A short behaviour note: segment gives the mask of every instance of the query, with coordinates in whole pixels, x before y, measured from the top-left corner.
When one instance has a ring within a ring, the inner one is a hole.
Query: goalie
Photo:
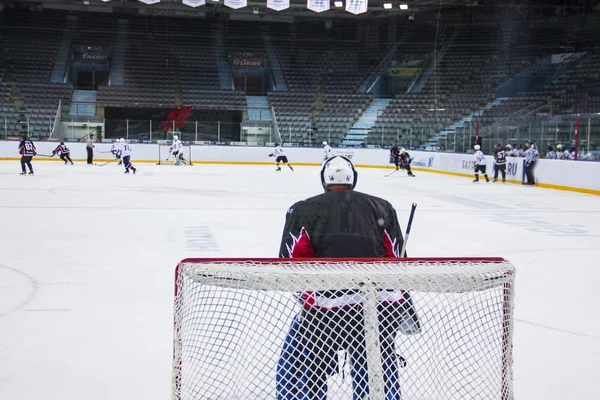
[[[182,164],[187,165],[187,162],[184,157],[183,152],[183,145],[176,134],[173,137],[173,142],[170,148],[170,155],[172,154],[175,160],[175,165],[180,165],[180,161]]]
[[[396,213],[391,204],[382,199],[354,191],[357,180],[357,174],[350,160],[341,156],[334,156],[325,162],[321,171],[321,180],[325,193],[295,204],[288,210],[280,250],[280,258],[399,258],[403,240]],[[302,312],[294,318],[284,343],[278,363],[276,377],[277,399],[282,400],[295,400],[299,399],[322,400],[327,399],[327,379],[338,372],[337,352],[344,349],[350,360],[350,374],[352,379],[353,399],[366,399],[369,393],[366,344],[361,294],[359,290],[341,289],[301,293]],[[390,289],[381,291],[379,307],[379,337],[386,400],[400,400],[399,367],[405,364],[404,359],[396,353],[395,340],[398,333],[412,334],[420,331],[420,324],[409,293],[399,289]]]

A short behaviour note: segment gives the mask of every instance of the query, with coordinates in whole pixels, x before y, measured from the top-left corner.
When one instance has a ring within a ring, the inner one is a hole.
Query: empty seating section
[[[367,94],[340,95],[330,94],[324,95],[323,109],[317,109],[314,113],[314,129],[312,137],[316,143],[326,141],[333,143],[339,143],[347,133],[349,129],[356,121],[368,106],[372,100],[372,96]]]
[[[372,94],[358,94],[360,86],[379,68],[388,68],[381,61],[395,39],[395,59],[399,65],[412,60],[424,60],[423,77],[413,92],[397,94],[379,115],[367,141],[389,144],[401,138],[401,144],[419,145],[451,126],[459,132],[466,121],[476,115],[484,132],[510,119],[519,120],[543,114],[600,112],[600,28],[573,29],[566,24],[523,24],[517,20],[509,27],[494,23],[492,14],[474,10],[474,19],[487,22],[479,25],[461,25],[461,13],[445,15],[439,30],[436,26],[436,14],[420,13],[418,25],[397,22],[396,37],[386,40],[393,29],[373,21],[334,20],[329,27],[321,20],[310,22],[299,19],[294,24],[274,23],[255,23],[236,21],[211,22],[195,19],[127,16],[127,24],[119,25],[118,17],[107,14],[54,11],[27,12],[17,9],[5,10],[0,31],[0,131],[19,132],[24,122],[34,134],[43,135],[51,130],[60,99],[67,110],[73,93],[73,84],[49,83],[58,49],[70,40],[72,44],[98,44],[115,48],[119,39],[119,27],[127,26],[123,85],[102,84],[98,90],[97,103],[104,107],[172,108],[190,105],[196,109],[217,110],[242,110],[247,106],[244,90],[221,90],[218,59],[215,49],[215,32],[222,32],[223,51],[231,57],[246,53],[246,57],[262,58],[268,64],[263,35],[270,35],[269,56],[276,55],[287,85],[288,91],[268,91],[267,97],[283,141],[295,143],[316,143],[326,140],[338,145],[374,99]],[[499,87],[527,75],[531,78],[528,85],[501,101],[493,102]],[[560,53],[574,53],[581,51],[586,54],[567,65],[549,67],[550,55]],[[77,28],[65,35],[75,19]],[[257,93],[251,95],[265,95],[262,86]],[[63,68],[56,67],[54,76]]]
[[[8,107],[2,106],[8,112],[7,117],[9,134],[18,134],[22,127],[28,126],[31,135],[46,135],[51,131],[54,117],[58,108],[59,100],[67,101],[71,98],[72,88],[71,84],[54,84],[48,83],[53,64],[56,51],[61,39],[66,20],[66,13],[62,12],[35,13],[18,11],[13,11],[0,29],[3,62],[5,70],[4,79],[6,84],[9,77],[13,85],[12,97],[20,100],[9,102]]]
[[[398,94],[379,118],[370,134],[380,138],[383,134],[383,143],[393,143],[401,135],[411,134],[420,136],[417,141],[412,143],[416,145],[449,125],[483,106],[493,98],[490,81],[490,70],[501,49],[501,32],[498,28],[470,26],[460,30],[443,58],[437,62],[435,70],[419,93]]]

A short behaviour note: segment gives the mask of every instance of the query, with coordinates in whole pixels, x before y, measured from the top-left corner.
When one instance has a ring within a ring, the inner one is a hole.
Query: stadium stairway
[[[74,90],[71,101],[69,115],[72,116],[95,116],[96,112],[96,103],[97,91],[87,90]]]
[[[433,53],[431,58],[424,67],[421,72],[412,83],[407,92],[410,93],[419,93],[423,89],[429,78],[433,75],[434,71],[438,66],[440,62],[454,41],[458,33],[455,31],[450,34],[450,36],[445,41],[441,48],[437,53],[434,60]]]
[[[109,85],[124,85],[125,63],[127,46],[128,26],[128,21],[124,20],[119,20],[119,24],[114,54],[112,58],[109,81]]]
[[[269,106],[268,99],[266,96],[246,96],[247,109],[248,115],[248,119],[254,121],[271,121],[272,119],[271,110]]]
[[[466,123],[471,123],[475,118],[483,115],[485,111],[491,110],[492,108],[498,106],[509,98],[496,98],[494,101],[490,102],[485,106],[456,122],[449,126],[445,128],[437,135],[432,137],[425,143],[420,147],[430,151],[431,149],[439,146],[439,140],[446,140],[449,135],[453,135],[456,133],[456,129],[460,128],[464,128]]]
[[[270,35],[266,32],[262,32],[263,45],[267,55],[273,75],[274,82],[273,86],[273,90],[278,91],[288,91],[286,80],[280,64],[273,44]]]
[[[65,74],[67,69],[67,65],[70,55],[71,49],[71,45],[73,38],[73,34],[76,30],[77,24],[77,18],[68,18],[66,28],[62,34],[62,38],[56,53],[53,68],[51,73],[50,82],[55,83],[65,83]]]
[[[234,89],[234,85],[231,70],[228,59],[222,32],[220,25],[216,25],[212,31],[213,45],[216,56],[220,87],[221,89],[230,90]]]
[[[395,42],[390,48],[384,57],[379,63],[375,69],[370,73],[360,86],[358,90],[359,93],[370,93],[370,90],[374,87],[376,82],[381,76],[383,72],[384,68],[390,65],[391,60],[396,56],[396,51],[398,46],[398,42]],[[404,40],[406,33],[400,41],[400,42]]]
[[[342,142],[343,145],[360,147],[364,145],[365,139],[369,134],[371,129],[375,124],[378,117],[378,112],[384,109],[388,106],[392,99],[386,98],[382,98],[378,99],[374,99],[369,106],[363,113],[353,126],[349,130]]]

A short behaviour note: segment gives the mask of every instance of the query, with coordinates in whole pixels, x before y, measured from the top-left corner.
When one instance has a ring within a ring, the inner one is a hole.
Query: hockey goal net
[[[501,258],[455,259],[350,260],[345,259],[297,260],[263,259],[186,259],[179,263],[176,272],[172,399],[314,400],[359,399],[381,400],[468,399],[513,399],[511,358],[513,321],[514,267]]]
[[[157,165],[174,165],[176,161],[175,158],[170,149],[171,145],[167,144],[158,144],[158,160]],[[178,165],[192,165],[192,153],[190,145],[183,145],[182,150],[186,164],[180,161]]]

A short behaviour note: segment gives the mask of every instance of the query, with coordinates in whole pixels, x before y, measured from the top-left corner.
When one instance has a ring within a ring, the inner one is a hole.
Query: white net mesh
[[[471,399],[513,399],[511,364],[514,267],[503,259],[424,260],[322,260],[316,261],[278,260],[184,260],[178,267],[176,283],[173,382],[173,399],[279,399],[310,400],[363,399],[380,400]]]

